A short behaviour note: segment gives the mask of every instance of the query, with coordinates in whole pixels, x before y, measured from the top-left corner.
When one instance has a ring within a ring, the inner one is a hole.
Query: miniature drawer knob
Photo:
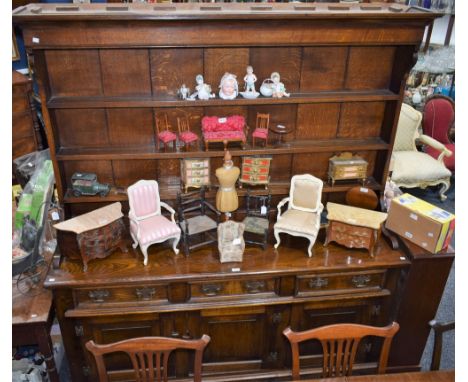
[[[310,288],[318,289],[328,286],[328,279],[326,278],[317,277],[312,279],[311,279],[308,284]]]
[[[103,302],[109,297],[110,293],[108,290],[93,290],[88,293],[88,295],[93,301],[97,303],[101,303]]]
[[[361,288],[367,286],[371,280],[371,276],[369,275],[356,275],[358,276],[353,276],[352,281],[352,282],[356,288]]]
[[[136,297],[137,295],[138,300],[147,301],[152,300],[153,297],[156,291],[155,288],[145,287],[143,288],[137,288],[135,291]]]
[[[207,284],[202,286],[201,288],[204,295],[205,294],[207,296],[215,296],[222,290],[222,286],[218,284]]]
[[[250,293],[258,293],[262,292],[265,288],[265,282],[263,281],[248,281],[244,283],[244,286],[247,292]]]

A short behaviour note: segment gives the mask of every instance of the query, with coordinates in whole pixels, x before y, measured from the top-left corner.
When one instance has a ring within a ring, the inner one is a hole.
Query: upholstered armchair
[[[180,239],[181,231],[174,219],[175,211],[167,204],[160,200],[158,183],[154,180],[141,180],[130,186],[127,190],[130,208],[129,214],[130,226],[130,233],[134,242],[133,249],[139,245],[144,257],[144,264],[146,267],[148,260],[147,250],[150,245],[163,242],[173,238],[173,250],[177,255],[179,252],[177,246]],[[169,220],[161,214],[161,207],[163,207],[171,213],[171,220]]]
[[[452,152],[446,148],[443,144],[428,136],[420,133],[419,129],[422,119],[422,114],[407,104],[402,104],[392,156],[392,171],[391,180],[399,187],[413,188],[417,187],[424,188],[441,184],[442,186],[439,192],[441,201],[446,199],[445,193],[450,186],[450,182],[451,172],[445,167],[444,158],[452,155]],[[440,152],[438,160],[426,153],[418,151],[415,144],[416,138],[422,143]]]
[[[323,181],[309,174],[292,176],[289,197],[283,199],[277,206],[278,210],[277,221],[274,226],[274,235],[276,239],[276,243],[274,247],[277,248],[280,244],[280,233],[286,233],[290,235],[297,236],[306,237],[310,243],[308,247],[308,256],[312,257],[312,249],[318,234],[320,226],[320,218],[323,207],[321,200],[321,196],[323,185]],[[283,214],[280,209],[288,202],[288,209]]]

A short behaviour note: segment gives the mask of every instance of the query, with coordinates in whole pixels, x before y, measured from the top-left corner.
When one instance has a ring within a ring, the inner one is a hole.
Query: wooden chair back
[[[246,216],[260,217],[268,219],[269,214],[270,210],[271,198],[271,194],[263,195],[254,195],[250,193],[250,190],[247,191],[246,212]],[[262,214],[261,212],[262,207],[266,207],[266,214]]]
[[[168,121],[167,114],[163,113],[161,114],[157,114],[155,115],[156,125],[157,132],[158,134],[166,130],[170,130]]]
[[[183,117],[181,118],[177,117],[178,130],[179,134],[184,133],[182,132],[190,131],[190,129],[189,122],[187,117]]]
[[[257,113],[256,126],[256,128],[267,129],[269,128],[269,122],[270,114],[267,114]]]
[[[443,335],[446,331],[455,330],[455,321],[448,322],[442,323],[435,320],[430,320],[429,325],[434,329],[434,342],[433,351],[430,370],[439,370],[442,352],[443,342]]]
[[[130,357],[134,370],[136,382],[168,381],[168,360],[171,352],[176,349],[186,349],[195,350],[194,371],[194,382],[201,382],[202,357],[204,349],[210,340],[209,336],[203,335],[201,339],[195,340],[185,340],[176,338],[154,337],[142,337],[125,340],[109,344],[101,345],[96,344],[91,340],[87,342],[85,346],[93,355],[95,359],[99,378],[99,382],[108,382],[108,377],[103,356],[106,354],[116,352],[124,352]]]
[[[362,338],[368,336],[375,336],[384,338],[378,366],[378,373],[383,374],[386,368],[391,342],[395,334],[399,329],[399,324],[395,322],[385,327],[377,327],[355,324],[338,324],[325,326],[300,332],[293,332],[290,327],[286,328],[283,333],[288,339],[291,345],[292,351],[292,372],[293,380],[300,380],[299,349],[299,343],[308,340],[316,339],[321,342],[323,350],[323,378],[346,376],[351,375],[354,362],[359,344]]]

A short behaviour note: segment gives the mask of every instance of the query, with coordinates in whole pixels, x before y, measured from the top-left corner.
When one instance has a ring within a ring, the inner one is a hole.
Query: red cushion
[[[245,118],[242,116],[236,115],[234,116],[226,117],[224,122],[219,122],[220,118],[213,116],[206,116],[202,118],[202,131],[205,132],[231,131],[243,131],[245,124]]]
[[[444,160],[445,165],[450,171],[454,172],[455,170],[455,144],[445,144],[446,148],[452,151],[452,155],[449,157],[445,157]],[[437,159],[441,153],[440,151],[433,148],[429,146],[426,146],[425,151],[427,153],[433,157],[433,158]]]
[[[268,129],[258,128],[256,128],[252,135],[254,137],[263,139],[267,139],[268,133]]]
[[[204,135],[205,140],[215,139],[238,140],[245,141],[245,136],[243,132],[241,131],[219,131],[217,132],[203,132],[203,137]]]
[[[176,135],[174,133],[167,130],[166,130],[158,134],[159,139],[163,142],[166,143],[168,143],[169,142],[177,139]]]
[[[185,143],[189,143],[197,140],[198,138],[198,136],[194,133],[190,131],[185,131],[180,134],[180,139]]]
[[[442,98],[429,99],[424,108],[423,121],[423,132],[444,144],[449,143],[448,136],[448,131],[452,124],[453,123],[455,114],[454,109],[450,101]]]

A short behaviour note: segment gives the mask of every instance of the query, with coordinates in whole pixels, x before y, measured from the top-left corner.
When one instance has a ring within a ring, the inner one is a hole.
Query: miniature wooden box
[[[195,159],[191,158],[192,159],[181,159],[181,181],[184,187],[186,193],[189,187],[199,188],[203,186],[209,187],[211,185],[210,178],[210,158]]]
[[[367,176],[367,170],[368,162],[362,158],[358,156],[354,156],[351,152],[345,152],[341,154],[333,156],[329,160],[328,180],[333,186],[336,180],[346,180],[361,179],[363,186]]]
[[[242,188],[243,183],[251,185],[264,185],[267,190],[270,178],[269,173],[271,157],[257,157],[247,156],[242,158],[242,171],[241,176],[239,180],[239,188]]]

